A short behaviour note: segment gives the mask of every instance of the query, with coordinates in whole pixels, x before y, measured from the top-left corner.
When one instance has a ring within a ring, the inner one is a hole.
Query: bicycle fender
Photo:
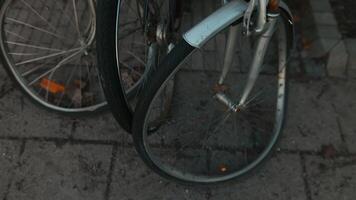
[[[189,44],[194,47],[200,48],[207,42],[216,34],[236,21],[244,16],[244,13],[247,8],[248,4],[243,0],[235,0],[237,1],[232,1],[220,8],[206,18],[183,35],[183,39]]]
[[[289,41],[291,43],[289,44],[291,48],[294,48],[295,44],[295,33],[293,17],[292,13],[289,8],[287,4],[285,2],[281,1],[280,2],[280,8],[282,12],[284,12],[287,16],[289,20],[288,32],[290,37],[291,37]]]
[[[213,37],[219,32],[227,27],[236,21],[243,18],[245,12],[249,4],[242,0],[236,0],[228,3],[222,7],[217,10],[198,24],[185,33],[183,34],[183,38],[187,43],[196,48],[200,48]],[[289,25],[289,31],[293,37],[292,40],[294,45],[294,27],[292,14],[290,10],[286,4],[282,1],[280,1],[280,6],[281,10],[287,14],[289,18],[290,27]]]

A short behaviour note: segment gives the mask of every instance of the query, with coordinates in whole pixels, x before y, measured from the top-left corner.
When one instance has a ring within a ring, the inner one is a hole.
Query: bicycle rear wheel
[[[226,31],[221,31],[199,51],[195,51],[188,43],[182,40],[162,62],[161,66],[145,86],[135,112],[133,124],[133,135],[136,148],[144,162],[153,170],[164,177],[178,182],[207,184],[227,181],[244,175],[262,163],[270,153],[275,145],[281,133],[286,103],[287,81],[286,65],[291,37],[287,30],[288,19],[282,14],[279,19],[278,28],[270,43],[263,63],[262,70],[250,96],[242,108],[234,112],[216,99],[216,90],[222,90],[233,102],[238,103],[248,78],[248,71],[255,51],[254,46],[257,37],[246,37],[242,35],[242,23],[236,23],[240,31],[237,52],[235,52],[235,63],[225,80],[225,87],[215,88],[222,73],[222,60],[226,38]],[[159,118],[162,108],[161,97],[165,95],[165,88],[167,84],[173,77],[177,80],[171,106],[171,115],[165,118]],[[152,132],[152,126],[156,127],[157,119],[160,119],[160,126]]]
[[[61,1],[39,0],[5,0],[1,7],[0,16],[1,29],[0,36],[0,42],[1,54],[6,68],[9,74],[26,94],[33,100],[43,106],[49,109],[65,113],[87,113],[100,110],[106,106],[106,102],[101,88],[97,70],[96,69],[96,54],[94,42],[96,29],[95,10],[95,1],[91,0],[77,0]]]

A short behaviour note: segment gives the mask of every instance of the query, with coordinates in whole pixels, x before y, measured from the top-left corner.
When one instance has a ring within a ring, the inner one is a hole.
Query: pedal
[[[230,88],[226,85],[221,84],[218,84],[214,85],[213,89],[214,93],[224,93]]]

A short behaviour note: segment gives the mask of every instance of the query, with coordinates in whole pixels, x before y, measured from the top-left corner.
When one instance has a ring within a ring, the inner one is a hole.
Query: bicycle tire
[[[156,67],[160,60],[167,52],[172,44],[172,42],[162,41],[158,38],[156,30],[162,30],[164,26],[170,24],[166,20],[171,20],[169,12],[176,7],[170,5],[176,0],[168,1],[161,0],[153,1],[147,1],[139,0],[135,1],[121,0],[117,1],[99,0],[97,6],[97,11],[98,31],[97,35],[98,65],[103,89],[112,112],[116,120],[127,132],[131,133],[132,115],[136,98],[149,75]],[[139,77],[132,81],[130,78],[135,76],[139,73]],[[149,17],[142,17],[147,14]],[[149,20],[154,21],[150,24]],[[143,12],[147,7],[147,11]],[[149,28],[146,27],[149,23]],[[153,10],[157,12],[150,12]]]
[[[116,41],[116,25],[117,13],[120,0],[116,1],[108,0],[98,0],[97,3],[97,52],[99,71],[103,89],[108,103],[112,111],[118,110],[121,112],[112,112],[115,118],[122,127],[124,129],[128,132],[131,133],[132,112],[127,101],[125,92],[122,86],[121,79],[117,68],[116,49],[116,45],[114,41]]]
[[[195,49],[186,42],[182,40],[163,61],[160,67],[148,82],[140,96],[135,112],[133,122],[133,136],[136,150],[137,150],[140,156],[148,167],[155,172],[165,178],[183,184],[206,184],[221,183],[233,180],[245,176],[262,164],[269,156],[273,150],[280,136],[281,130],[275,135],[277,136],[269,147],[268,151],[258,158],[258,163],[254,164],[244,172],[235,176],[207,181],[201,181],[193,179],[185,179],[175,174],[175,169],[172,169],[172,173],[165,171],[168,167],[164,166],[159,166],[150,156],[147,149],[148,144],[145,143],[145,137],[151,136],[147,132],[147,126],[146,122],[148,113],[152,102],[158,94],[159,90],[163,87],[164,83],[179,70],[180,65]],[[286,33],[286,56],[288,56],[290,52],[293,37],[288,30],[289,19],[286,14],[282,12],[281,16]],[[284,105],[283,114],[285,114],[287,103],[285,101]],[[286,88],[285,95],[288,91],[288,82],[286,82]],[[284,120],[283,116],[281,124],[281,129],[283,128]],[[287,97],[283,100],[287,101]],[[184,174],[183,172],[178,174]],[[157,146],[159,146],[158,142]]]

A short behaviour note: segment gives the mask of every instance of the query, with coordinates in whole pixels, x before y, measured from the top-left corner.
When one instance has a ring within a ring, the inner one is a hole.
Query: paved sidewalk
[[[356,195],[356,128],[354,124],[356,117],[356,79],[335,79],[322,75],[323,65],[314,60],[302,59],[300,44],[290,61],[291,77],[289,96],[289,106],[284,134],[274,155],[259,171],[244,180],[215,187],[188,187],[166,181],[150,171],[139,158],[133,147],[131,139],[116,123],[110,113],[103,113],[99,116],[79,118],[66,117],[54,114],[36,106],[17,89],[13,85],[1,66],[0,71],[0,200],[85,200],[152,200],[180,200],[184,199],[203,200],[239,199],[250,200],[333,200],[338,199],[353,200]],[[298,23],[297,32],[298,44],[302,39],[300,32],[301,27]],[[297,8],[299,2],[289,0],[292,7]]]
[[[291,80],[288,119],[278,150],[270,161],[256,174],[242,182],[211,188],[197,188],[185,187],[163,180],[145,167],[134,150],[129,136],[120,129],[108,113],[92,119],[78,119],[61,117],[37,108],[16,90],[12,90],[1,98],[0,143],[0,199],[56,199],[213,199],[282,199],[353,199],[355,192],[356,149],[354,145],[356,138],[354,122],[356,107],[355,100],[356,81],[312,80],[307,77]]]

